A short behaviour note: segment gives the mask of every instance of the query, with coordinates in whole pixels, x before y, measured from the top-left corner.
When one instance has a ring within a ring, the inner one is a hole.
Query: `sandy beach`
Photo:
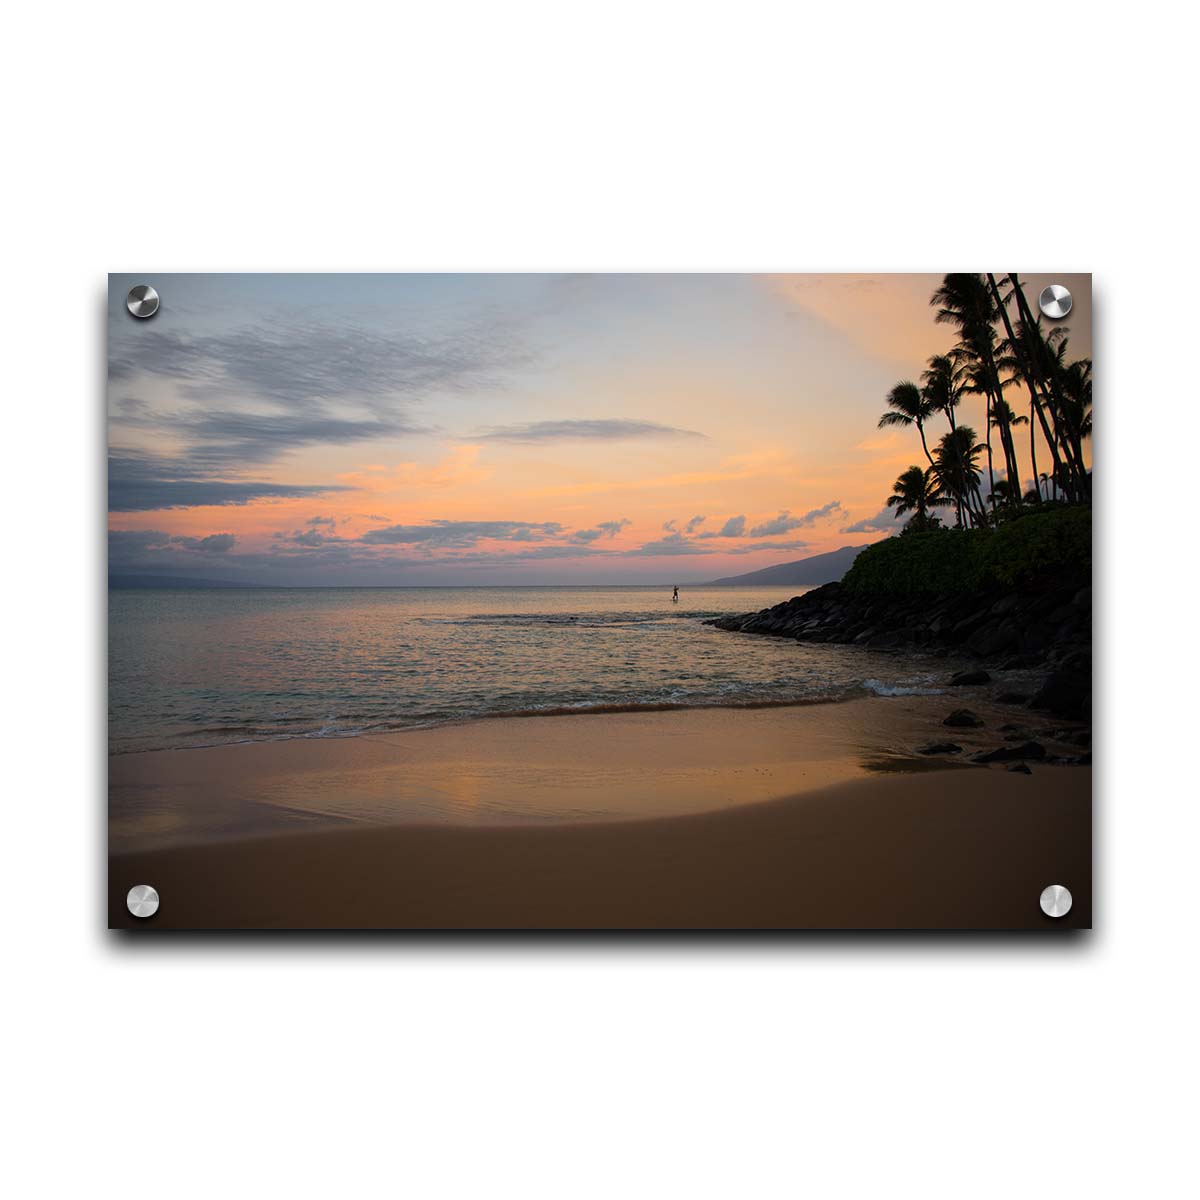
[[[494,720],[379,737],[293,741],[118,756],[111,761],[112,851],[109,884],[109,923],[114,928],[169,929],[818,929],[1090,927],[1090,767],[1034,765],[1033,775],[915,758],[904,749],[927,739],[945,698],[921,697],[793,708],[646,713]],[[123,899],[130,885],[149,882],[159,890],[163,906],[148,923],[129,917]],[[1070,887],[1076,906],[1064,921],[1050,922],[1037,907],[1040,890],[1053,881]],[[996,736],[969,730],[964,749],[994,745]]]

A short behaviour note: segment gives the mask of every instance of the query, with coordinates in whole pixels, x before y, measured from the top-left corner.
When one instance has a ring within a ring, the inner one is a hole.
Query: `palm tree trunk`
[[[1086,478],[1080,478],[1083,460],[1076,462],[1069,440],[1069,428],[1066,411],[1054,380],[1046,378],[1037,361],[1031,361],[1033,373],[1043,391],[1045,403],[1054,419],[1054,435],[1050,433],[1042,408],[1039,403],[1038,412],[1046,442],[1054,459],[1056,478],[1069,483],[1074,496],[1067,496],[1068,500],[1085,496]],[[1013,284],[1013,292],[1018,312],[1027,329],[1038,329],[1020,281],[1013,272],[1009,272],[1009,279]],[[1062,457],[1058,452],[1061,444]],[[1067,470],[1061,470],[1065,463]]]
[[[994,494],[994,476],[992,442],[992,397],[989,391],[986,396],[986,443],[989,484],[989,502],[995,507]]]
[[[1079,478],[1079,470],[1072,450],[1069,432],[1065,418],[1060,411],[1061,406],[1052,393],[1049,385],[1044,381],[1041,385],[1043,402],[1054,418],[1055,445],[1059,453],[1057,457],[1061,468],[1059,479],[1069,502],[1078,502],[1082,497],[1082,490]]]
[[[1009,502],[1016,507],[1020,506],[1020,491],[1019,470],[1016,465],[1014,448],[1012,443],[1011,432],[1006,422],[1002,422],[997,415],[997,420],[1009,483]],[[987,372],[988,385],[995,398],[992,403],[993,411],[998,415],[1000,411],[998,403],[1003,397],[999,375],[990,346],[984,341],[981,347]]]
[[[980,527],[986,528],[988,524],[988,517],[982,495],[977,484],[972,487],[972,493],[977,505]]]
[[[1031,398],[1030,421],[1030,451],[1035,493],[1038,504],[1042,502],[1040,479],[1038,471],[1036,453],[1036,426],[1034,420],[1034,403]]]
[[[998,289],[995,276],[988,272],[987,277],[996,304],[1001,316],[1009,342],[1012,346],[1028,389],[1031,403],[1030,426],[1030,449],[1034,486],[1040,503],[1041,493],[1036,457],[1036,432],[1034,422],[1035,411],[1057,466],[1058,456],[1038,400],[1031,367],[1025,348],[1017,338]],[[1015,273],[1008,273],[1015,292],[1020,292],[1020,283]]]
[[[1008,422],[1000,416],[1001,410],[998,402],[1002,397],[998,384],[998,375],[993,371],[997,386],[993,394],[989,396],[991,409],[995,414],[995,423],[999,433],[1002,453],[1004,457],[1005,473],[1008,480],[1008,504],[1013,505],[1019,504],[1020,483],[1011,431]],[[994,481],[992,487],[994,491]]]
[[[927,446],[926,437],[922,420],[916,422],[919,433],[923,449],[930,466],[934,466],[934,461]]]
[[[1001,439],[1005,455],[1006,471],[1009,483],[1009,504],[1019,507],[1021,503],[1021,491],[1020,474],[1010,422],[1005,418],[1001,423]]]

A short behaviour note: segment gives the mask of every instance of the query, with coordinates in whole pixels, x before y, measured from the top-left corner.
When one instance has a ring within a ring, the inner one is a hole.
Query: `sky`
[[[954,332],[936,324],[929,300],[941,275],[257,275],[122,274],[109,276],[109,571],[285,585],[457,586],[696,582],[734,575],[894,534],[900,526],[884,504],[899,473],[923,460],[916,431],[876,428],[888,390],[900,380],[917,380],[929,356],[949,349]],[[1031,305],[1046,282],[1063,282],[1073,293],[1069,358],[1091,357],[1090,275],[1021,275]],[[128,315],[124,296],[137,283],[151,283],[161,295],[161,310],[147,321]],[[968,397],[957,418],[984,431],[983,401]],[[1023,466],[1028,471],[1028,430],[1016,432]]]

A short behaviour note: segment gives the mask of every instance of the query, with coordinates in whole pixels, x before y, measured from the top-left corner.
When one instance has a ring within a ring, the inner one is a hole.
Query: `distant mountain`
[[[244,583],[239,581],[189,577],[178,577],[137,574],[109,575],[109,588],[114,589],[179,589],[183,588],[204,589],[259,587],[266,585]]]
[[[726,585],[750,586],[754,585],[815,586],[841,579],[864,546],[847,546],[837,550],[735,576],[714,580],[711,586]]]

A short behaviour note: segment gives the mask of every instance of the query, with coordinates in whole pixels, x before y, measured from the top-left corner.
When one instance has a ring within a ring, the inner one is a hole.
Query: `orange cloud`
[[[910,372],[917,372],[932,354],[945,352],[954,343],[954,334],[948,327],[938,325],[928,300],[941,281],[941,275],[922,274],[846,275],[840,274],[764,275],[766,284],[779,299],[827,323],[872,357],[903,366]]]
[[[338,481],[359,490],[376,493],[392,493],[407,488],[461,488],[484,482],[494,474],[493,470],[477,465],[482,447],[471,445],[453,447],[441,460],[433,464],[406,462],[398,464],[391,468],[373,465],[339,475]]]

